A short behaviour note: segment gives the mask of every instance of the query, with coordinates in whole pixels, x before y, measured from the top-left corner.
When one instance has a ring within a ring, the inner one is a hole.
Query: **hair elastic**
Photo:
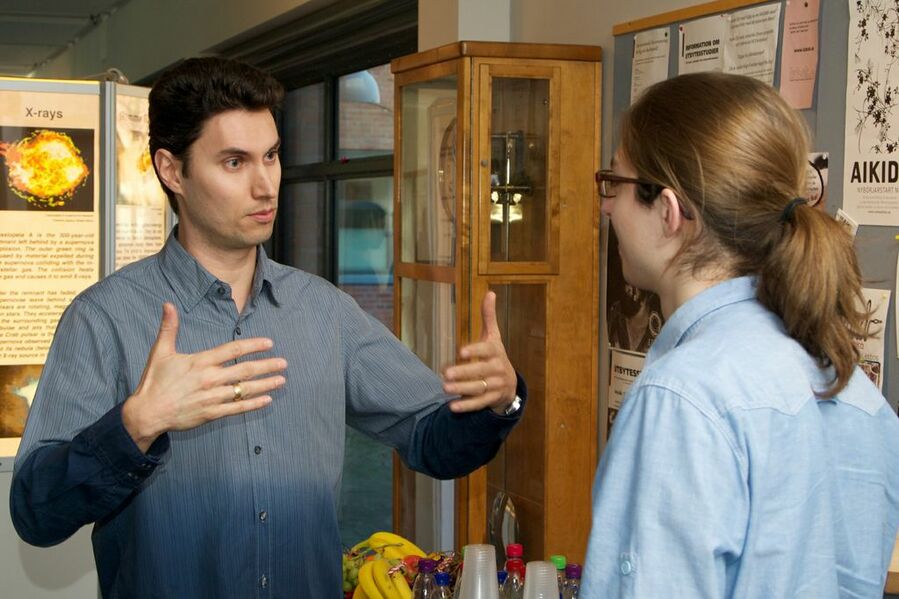
[[[803,204],[807,204],[807,200],[805,198],[797,197],[792,200],[789,203],[784,209],[779,220],[783,223],[788,223],[792,221],[794,211],[798,206]]]

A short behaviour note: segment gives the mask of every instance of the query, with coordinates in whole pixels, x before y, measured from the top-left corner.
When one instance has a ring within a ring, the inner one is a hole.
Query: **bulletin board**
[[[818,27],[818,51],[817,80],[813,91],[811,107],[800,111],[808,123],[812,139],[810,151],[829,153],[827,190],[823,200],[826,210],[832,215],[843,206],[843,197],[848,53],[850,8],[847,0],[820,0]],[[613,71],[614,85],[612,96],[613,112],[612,148],[617,147],[619,117],[629,107],[631,100],[632,59],[634,54],[634,34],[659,28],[667,28],[669,48],[668,77],[678,75],[679,27],[694,20],[755,7],[780,5],[779,37],[774,65],[774,86],[779,89],[781,80],[780,63],[784,40],[783,23],[787,9],[787,1],[767,2],[740,0],[720,0],[617,25],[613,29],[615,44]],[[885,344],[882,368],[883,392],[895,410],[899,401],[899,365],[895,325],[895,300],[899,226],[878,226],[861,224],[857,230],[856,246],[863,277],[863,287],[892,291],[885,321],[880,325]],[[899,161],[899,151],[885,157]],[[607,363],[601,372],[608,373],[610,367]]]

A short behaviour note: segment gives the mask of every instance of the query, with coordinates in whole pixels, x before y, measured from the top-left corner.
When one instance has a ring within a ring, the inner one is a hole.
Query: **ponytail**
[[[829,387],[818,395],[823,398],[831,398],[846,386],[861,357],[852,337],[863,337],[864,323],[869,314],[862,309],[861,276],[851,236],[826,212],[799,205],[782,224],[782,236],[762,263],[758,279],[758,300],[781,317],[788,334],[802,345],[817,361],[820,368],[833,367],[834,377]]]

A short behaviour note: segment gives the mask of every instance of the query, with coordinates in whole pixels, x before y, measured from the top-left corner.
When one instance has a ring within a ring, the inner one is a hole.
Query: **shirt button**
[[[260,521],[265,522],[267,519],[267,512],[263,510],[259,514],[259,519]]]
[[[218,287],[217,290],[218,295],[223,296],[225,293],[225,289],[222,287]]]
[[[260,579],[260,586],[263,588],[267,588],[268,584],[268,579],[266,575],[262,575]]]
[[[235,329],[236,336],[237,335],[241,335],[241,330],[239,326]]]
[[[257,445],[257,446],[254,447],[254,453],[257,455],[261,454],[263,450],[262,447]]]
[[[633,564],[627,556],[622,556],[619,566],[620,573],[624,576],[630,575],[633,571]]]

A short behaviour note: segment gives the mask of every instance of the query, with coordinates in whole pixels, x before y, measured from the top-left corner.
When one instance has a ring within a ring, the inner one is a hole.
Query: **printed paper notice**
[[[716,15],[679,25],[680,42],[678,66],[678,74],[707,71],[721,71],[723,67],[724,46],[727,35],[727,24],[726,15]]]
[[[780,93],[795,109],[806,109],[811,107],[816,79],[819,50],[818,28],[819,14],[819,0],[787,0],[783,31],[783,44],[781,60]]]
[[[155,175],[150,156],[148,143],[149,131],[148,98],[116,94],[116,171],[117,175],[115,269],[157,252],[164,243],[166,234],[165,219],[167,199]]]
[[[781,4],[775,3],[727,14],[728,28],[727,42],[724,54],[724,72],[749,76],[773,86],[775,60],[778,41],[778,27],[780,18]]]
[[[809,205],[822,210],[826,210],[829,154],[826,152],[813,152],[808,154],[808,161],[806,191],[805,197]]]
[[[99,278],[99,191],[97,166],[99,154],[99,85],[93,84],[96,94],[45,93],[30,91],[0,90],[0,155],[5,168],[0,183],[0,360],[0,455],[7,456],[15,453],[36,386],[58,319],[72,298]]]
[[[855,342],[860,354],[860,367],[882,392],[883,380],[883,369],[885,345],[884,339],[887,315],[891,294],[889,290],[862,288],[865,304],[862,308],[871,312],[865,321],[863,336],[855,338]]]
[[[638,33],[634,37],[634,42],[631,83],[631,102],[633,103],[642,92],[653,84],[667,79],[670,49],[669,29],[666,27]]]
[[[645,359],[644,355],[611,349],[611,368],[608,401],[606,439],[610,435],[616,416],[630,387],[642,370]]]
[[[899,161],[896,154],[899,149],[899,111],[896,106],[899,101],[899,69],[894,68],[895,56],[899,55],[899,37],[892,32],[899,30],[899,13],[882,7],[882,3],[869,0],[853,0],[848,2],[850,14],[848,39],[847,86],[845,125],[845,156],[843,180],[843,207],[861,225],[899,226]]]

